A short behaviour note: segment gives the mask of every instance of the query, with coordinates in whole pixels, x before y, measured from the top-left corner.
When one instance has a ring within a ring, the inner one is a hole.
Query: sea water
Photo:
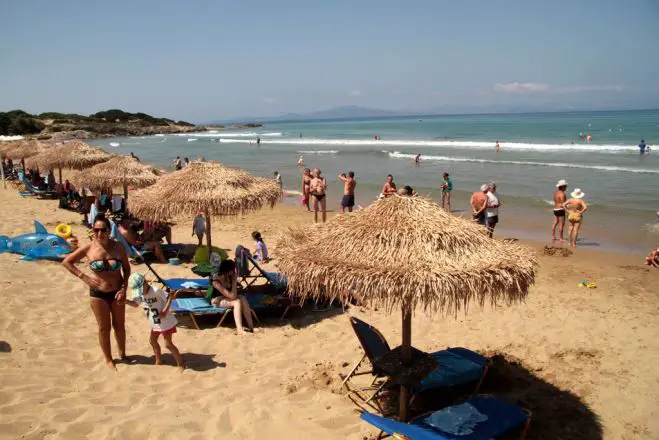
[[[328,197],[331,208],[336,209],[343,187],[337,176],[342,172],[355,171],[357,182],[357,205],[367,206],[379,194],[388,174],[392,174],[398,186],[409,185],[421,194],[439,200],[441,174],[448,171],[454,183],[453,208],[458,215],[470,215],[468,198],[482,183],[496,182],[503,205],[500,211],[500,233],[523,238],[548,239],[552,219],[551,202],[556,182],[560,179],[568,180],[568,192],[580,187],[590,208],[584,219],[582,246],[641,252],[659,243],[656,222],[659,200],[657,184],[659,180],[659,110],[642,111],[588,112],[446,116],[424,116],[268,123],[257,129],[229,129],[210,132],[104,139],[92,142],[110,151],[124,154],[132,151],[144,161],[169,169],[176,155],[194,160],[201,157],[245,169],[255,174],[271,178],[275,169],[282,174],[285,190],[300,191],[301,171],[296,165],[299,157],[303,156],[305,167],[320,167],[329,182]],[[643,138],[651,148],[650,154],[640,155],[638,145]],[[421,162],[417,167],[413,161],[415,154],[421,154]],[[497,139],[500,145],[500,153],[494,152]]]

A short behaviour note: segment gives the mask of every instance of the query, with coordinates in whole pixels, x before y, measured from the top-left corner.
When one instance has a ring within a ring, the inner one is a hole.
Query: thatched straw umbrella
[[[100,190],[111,189],[115,187],[123,187],[125,199],[128,197],[128,187],[143,188],[152,185],[157,181],[159,173],[155,168],[141,163],[136,159],[129,156],[116,156],[104,162],[86,169],[74,175],[72,179],[74,184],[94,190]]]
[[[13,160],[20,159],[22,167],[25,171],[25,161],[24,159],[32,157],[46,150],[50,145],[41,142],[33,139],[34,140],[23,141],[19,143],[16,147],[9,149],[4,152],[5,156]]]
[[[227,167],[220,163],[206,162],[194,162],[181,170],[165,175],[153,186],[134,193],[128,204],[128,210],[141,219],[156,221],[166,220],[183,215],[194,215],[200,210],[204,211],[206,219],[207,246],[210,256],[211,250],[211,216],[232,216],[259,209],[266,205],[273,206],[279,198],[280,190],[274,180],[258,177],[240,169]]]
[[[533,253],[529,249],[513,244],[507,244],[488,238],[483,228],[464,219],[450,215],[431,201],[418,197],[391,196],[357,212],[338,216],[322,227],[292,229],[278,241],[279,269],[287,276],[289,292],[301,299],[327,297],[331,299],[339,298],[346,302],[355,300],[366,305],[385,309],[389,313],[401,309],[403,326],[401,360],[404,365],[409,364],[411,357],[411,314],[418,307],[429,313],[445,313],[456,314],[473,300],[482,305],[487,301],[494,304],[499,302],[510,303],[524,299],[534,281],[537,264]],[[400,416],[403,421],[407,418],[407,389],[401,386]]]
[[[34,164],[43,169],[53,169],[57,168],[59,171],[59,182],[62,183],[62,168],[81,170],[104,162],[116,156],[98,148],[92,147],[81,141],[71,141],[46,150],[28,159],[27,164],[30,165]]]

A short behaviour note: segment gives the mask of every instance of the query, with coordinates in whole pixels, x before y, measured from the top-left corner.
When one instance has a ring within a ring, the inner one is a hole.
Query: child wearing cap
[[[175,298],[176,293],[168,296],[164,291],[149,284],[141,273],[132,273],[128,280],[128,297],[131,299],[126,302],[133,307],[137,307],[141,304],[151,327],[150,343],[154,351],[156,365],[161,365],[161,350],[158,340],[161,334],[165,341],[165,345],[170,351],[175,359],[178,366],[182,371],[184,367],[183,358],[178,349],[174,344],[172,340],[172,336],[176,331],[177,320],[170,311],[171,302]]]

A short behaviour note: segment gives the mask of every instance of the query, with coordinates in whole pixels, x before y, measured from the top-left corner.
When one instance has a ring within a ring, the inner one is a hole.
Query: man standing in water
[[[343,196],[341,202],[341,212],[344,213],[347,207],[348,212],[352,212],[355,202],[355,196],[354,194],[357,182],[354,178],[354,171],[349,171],[347,177],[345,173],[343,173],[338,176],[340,180],[344,182],[344,189]]]
[[[644,139],[643,141],[642,139],[639,145],[640,155],[644,155],[645,154],[646,146]]]
[[[481,225],[485,226],[485,211],[487,207],[487,202],[488,200],[487,195],[489,188],[487,184],[483,184],[478,192],[474,192],[471,197],[470,202],[472,209],[472,213],[473,221]]]
[[[564,241],[565,211],[564,205],[567,199],[565,193],[567,186],[567,182],[561,178],[556,185],[556,190],[553,196],[554,205],[553,212],[554,218],[552,226],[552,233],[551,237],[553,242],[557,240],[556,235],[556,231],[557,225],[559,230],[559,239],[562,244]]]
[[[181,160],[179,156],[177,156],[173,163],[174,168],[176,171],[181,170],[182,166],[181,164]]]
[[[488,185],[486,216],[486,225],[488,229],[488,234],[490,238],[492,238],[494,229],[499,221],[498,214],[498,210],[501,204],[496,191],[496,184],[493,182]]]
[[[387,177],[387,181],[384,185],[382,190],[382,194],[384,197],[388,197],[397,192],[396,184],[394,182],[393,177],[390,173]]]

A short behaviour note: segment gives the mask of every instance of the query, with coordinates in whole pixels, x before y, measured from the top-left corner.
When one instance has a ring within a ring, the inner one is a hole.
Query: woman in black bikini
[[[321,208],[323,224],[326,220],[326,190],[327,184],[325,178],[321,176],[321,170],[317,167],[313,173],[313,178],[310,184],[310,190],[311,194],[314,198],[313,202],[314,210],[314,220],[317,224],[318,218],[318,210]]]
[[[98,336],[100,345],[107,364],[110,368],[115,368],[111,352],[110,332],[113,327],[121,359],[126,359],[125,340],[125,306],[127,281],[131,271],[128,257],[123,247],[114,240],[110,239],[111,223],[102,213],[94,218],[93,227],[94,241],[78,249],[66,257],[63,262],[64,267],[90,287],[90,305],[98,323]],[[92,274],[86,274],[74,265],[84,258],[90,262],[89,267]]]

